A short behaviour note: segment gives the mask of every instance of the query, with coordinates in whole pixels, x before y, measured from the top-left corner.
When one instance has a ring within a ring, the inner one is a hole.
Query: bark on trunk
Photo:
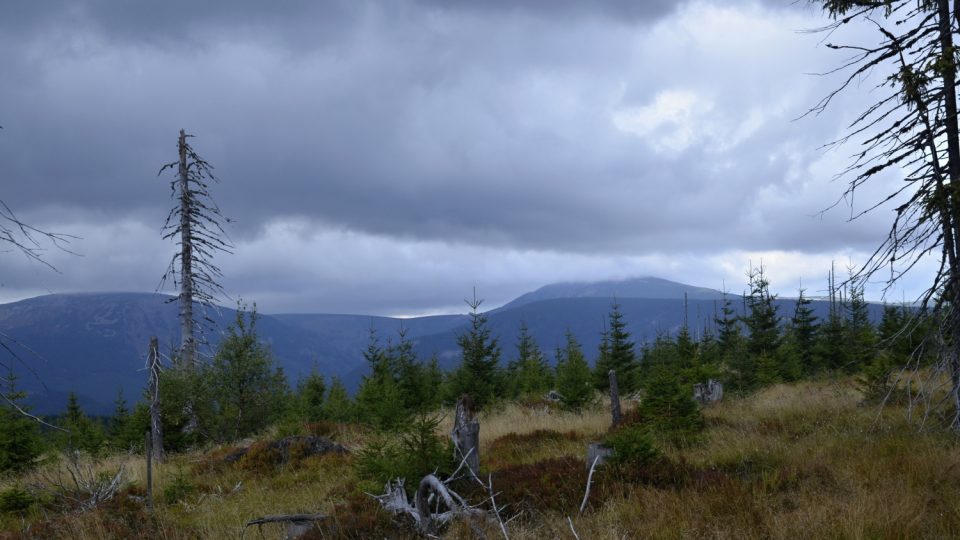
[[[476,477],[479,471],[479,422],[475,417],[473,400],[465,394],[458,399],[455,412],[454,426],[451,435],[455,447],[454,452],[454,457],[456,461],[464,460],[472,475]]]
[[[189,173],[187,161],[187,148],[185,130],[180,130],[178,143],[179,155],[180,209],[181,255],[180,260],[181,266],[179,304],[181,331],[181,349],[180,354],[184,362],[191,368],[196,366],[196,347],[194,335],[192,255],[193,249],[192,225],[190,220],[193,213],[192,207],[193,203],[189,179]]]
[[[153,458],[158,462],[162,462],[163,458],[163,442],[161,416],[159,384],[160,368],[160,360],[158,342],[158,337],[151,337],[150,342],[148,357],[150,404],[150,434]]]
[[[611,405],[612,427],[616,427],[620,423],[622,418],[617,379],[615,370],[611,370],[608,372],[609,382],[609,386]]]

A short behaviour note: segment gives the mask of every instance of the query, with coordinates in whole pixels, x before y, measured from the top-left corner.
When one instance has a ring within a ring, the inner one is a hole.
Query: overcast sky
[[[219,258],[227,291],[270,312],[342,312],[402,315],[459,311],[474,286],[490,308],[549,282],[651,276],[741,292],[749,264],[764,262],[776,292],[792,296],[800,283],[820,295],[832,259],[842,269],[865,258],[883,237],[893,213],[886,208],[850,223],[847,203],[820,214],[840,197],[846,184],[833,179],[855,148],[825,151],[819,147],[839,135],[870,98],[868,83],[843,95],[825,114],[794,121],[840,80],[810,75],[838,65],[843,58],[805,30],[826,24],[823,14],[805,1],[594,1],[554,0],[326,2],[52,0],[40,2],[5,2],[0,11],[0,174],[3,200],[33,225],[82,237],[70,245],[80,256],[48,252],[59,275],[10,252],[0,256],[0,302],[57,291],[154,291],[175,248],[159,232],[171,202],[168,175],[156,176],[162,164],[176,159],[176,134],[182,128],[195,135],[193,147],[215,167],[221,182],[210,188],[224,213],[235,221],[228,229],[237,253]],[[865,189],[853,211],[887,191],[897,179],[890,176]],[[893,299],[916,295],[927,277],[922,268]],[[872,33],[851,27],[842,38],[870,43]]]

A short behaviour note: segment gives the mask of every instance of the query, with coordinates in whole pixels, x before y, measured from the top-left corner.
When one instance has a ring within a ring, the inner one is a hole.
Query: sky
[[[209,188],[226,217],[234,254],[217,256],[229,304],[241,298],[266,313],[313,312],[413,315],[462,311],[474,288],[489,308],[549,283],[651,276],[736,292],[744,290],[747,269],[763,262],[774,292],[792,297],[800,286],[822,295],[832,260],[840,272],[864,262],[887,233],[893,214],[889,205],[851,221],[851,217],[897,185],[895,174],[881,177],[847,200],[841,172],[856,147],[827,148],[873,97],[871,80],[859,81],[822,114],[800,117],[840,82],[840,77],[817,75],[839,65],[845,57],[825,46],[829,36],[804,31],[828,24],[825,14],[806,1],[465,0],[124,2],[105,0],[54,0],[4,3],[0,9],[0,197],[24,221],[45,230],[74,235],[67,254],[44,243],[44,256],[57,273],[12,251],[0,252],[0,302],[50,293],[156,290],[177,246],[160,232],[171,206],[169,170],[158,176],[161,166],[177,158],[176,133],[184,128],[220,180]],[[895,301],[916,297],[929,281],[931,264],[923,264],[885,295]],[[828,40],[867,43],[877,39],[871,29],[850,26]],[[875,276],[867,296],[879,301],[886,275]]]

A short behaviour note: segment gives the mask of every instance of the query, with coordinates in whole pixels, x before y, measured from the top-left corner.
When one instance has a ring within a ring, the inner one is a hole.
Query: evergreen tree
[[[757,358],[763,355],[772,356],[780,344],[778,307],[774,302],[775,296],[770,293],[769,283],[764,274],[763,266],[752,270],[749,274],[750,294],[746,297],[747,305],[747,314],[743,317],[743,321],[749,333],[746,349]]]
[[[545,358],[536,342],[530,334],[526,322],[521,322],[518,341],[516,346],[518,355],[516,360],[510,362],[508,369],[508,383],[512,388],[512,397],[523,396],[541,396],[551,388],[553,381],[551,370]]]
[[[356,397],[356,408],[360,421],[379,429],[394,429],[401,426],[409,416],[409,411],[405,408],[402,392],[395,375],[395,360],[391,355],[391,348],[385,349],[380,346],[374,331],[371,329],[369,343],[364,355],[370,369],[369,375],[364,375]]]
[[[27,412],[27,408],[23,403],[26,394],[17,390],[16,385],[16,377],[12,370],[8,370],[5,392],[5,396],[9,401],[0,405],[0,473],[9,471],[18,472],[31,468],[42,453],[43,449],[42,439],[37,422],[21,413],[17,407]]]
[[[682,386],[676,372],[663,365],[652,367],[652,376],[645,390],[644,399],[640,402],[638,409],[646,425],[678,442],[682,442],[702,429],[704,423],[702,415],[692,395],[692,389],[688,386]]]
[[[592,400],[595,392],[592,380],[592,374],[581,348],[574,335],[568,330],[566,334],[566,347],[562,350],[558,348],[557,353],[556,380],[557,391],[562,397],[562,402],[565,407],[576,410],[581,408]]]
[[[332,377],[331,386],[325,404],[325,411],[326,417],[332,420],[340,422],[352,422],[356,420],[355,406],[351,400],[341,379],[337,377]]]
[[[81,450],[92,455],[99,455],[103,448],[105,437],[102,427],[86,416],[79,404],[78,397],[74,392],[69,392],[67,407],[63,419],[63,426],[68,432],[60,435],[60,446],[69,451]]]
[[[114,412],[109,421],[108,426],[108,437],[110,446],[117,450],[128,450],[132,447],[138,447],[143,444],[143,439],[145,435],[145,430],[140,432],[134,418],[131,414],[121,388],[116,399]]]
[[[595,386],[602,391],[607,391],[609,387],[609,378],[608,373],[611,369],[616,371],[619,390],[625,394],[631,393],[637,389],[639,381],[639,367],[634,349],[634,344],[630,339],[630,335],[627,331],[625,322],[618,303],[614,302],[608,316],[610,328],[605,336],[606,342],[601,344],[601,353],[595,367]]]
[[[868,364],[872,361],[875,350],[876,335],[869,314],[869,307],[864,298],[863,285],[852,282],[849,289],[849,298],[845,342],[848,348],[848,361],[844,368],[846,372],[851,373]]]
[[[318,373],[315,367],[308,376],[299,379],[297,386],[297,412],[299,417],[306,422],[317,422],[325,418],[325,405],[324,400],[326,392],[326,385],[323,375]]]
[[[426,369],[418,360],[411,341],[406,336],[406,330],[401,328],[399,332],[399,342],[389,350],[396,373],[395,375],[399,388],[400,396],[404,409],[412,413],[424,412],[432,408],[431,394],[437,391],[437,388],[431,388],[427,379]]]
[[[497,338],[493,338],[487,324],[487,316],[477,311],[483,300],[477,300],[475,296],[473,300],[467,302],[471,308],[469,329],[457,338],[461,351],[461,364],[451,378],[451,389],[455,396],[469,394],[478,408],[483,408],[501,393],[501,388],[498,365],[501,352]]]
[[[800,288],[793,316],[790,322],[790,328],[788,334],[793,351],[803,374],[810,375],[818,370],[815,360],[815,349],[819,324],[811,306],[811,300],[805,296],[805,290]]]
[[[205,378],[209,381],[214,414],[207,421],[210,434],[222,441],[241,438],[263,429],[279,418],[288,399],[289,388],[282,370],[276,363],[269,349],[259,341],[256,332],[257,313],[255,305],[247,317],[244,309],[238,309],[236,319],[219,346],[212,363],[205,371]]]
[[[722,317],[715,317],[714,321],[718,329],[717,343],[720,356],[725,358],[738,349],[742,339],[742,334],[740,328],[739,319],[731,301],[727,297],[725,292],[724,295],[722,313]]]

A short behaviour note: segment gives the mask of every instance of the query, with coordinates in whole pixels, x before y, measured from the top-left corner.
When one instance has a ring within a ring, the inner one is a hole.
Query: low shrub
[[[22,513],[30,509],[38,501],[31,493],[17,486],[1,491],[0,494],[0,513]]]
[[[571,513],[578,508],[584,493],[587,475],[583,460],[569,456],[543,460],[532,464],[512,465],[492,473],[491,478],[498,505],[509,505],[509,514],[515,514],[519,510],[538,512],[549,510]],[[475,481],[469,495],[472,500],[480,500],[488,495]]]
[[[198,489],[196,485],[189,481],[182,471],[178,471],[171,481],[163,488],[162,495],[162,499],[166,504],[171,505],[181,501],[194,494]]]

